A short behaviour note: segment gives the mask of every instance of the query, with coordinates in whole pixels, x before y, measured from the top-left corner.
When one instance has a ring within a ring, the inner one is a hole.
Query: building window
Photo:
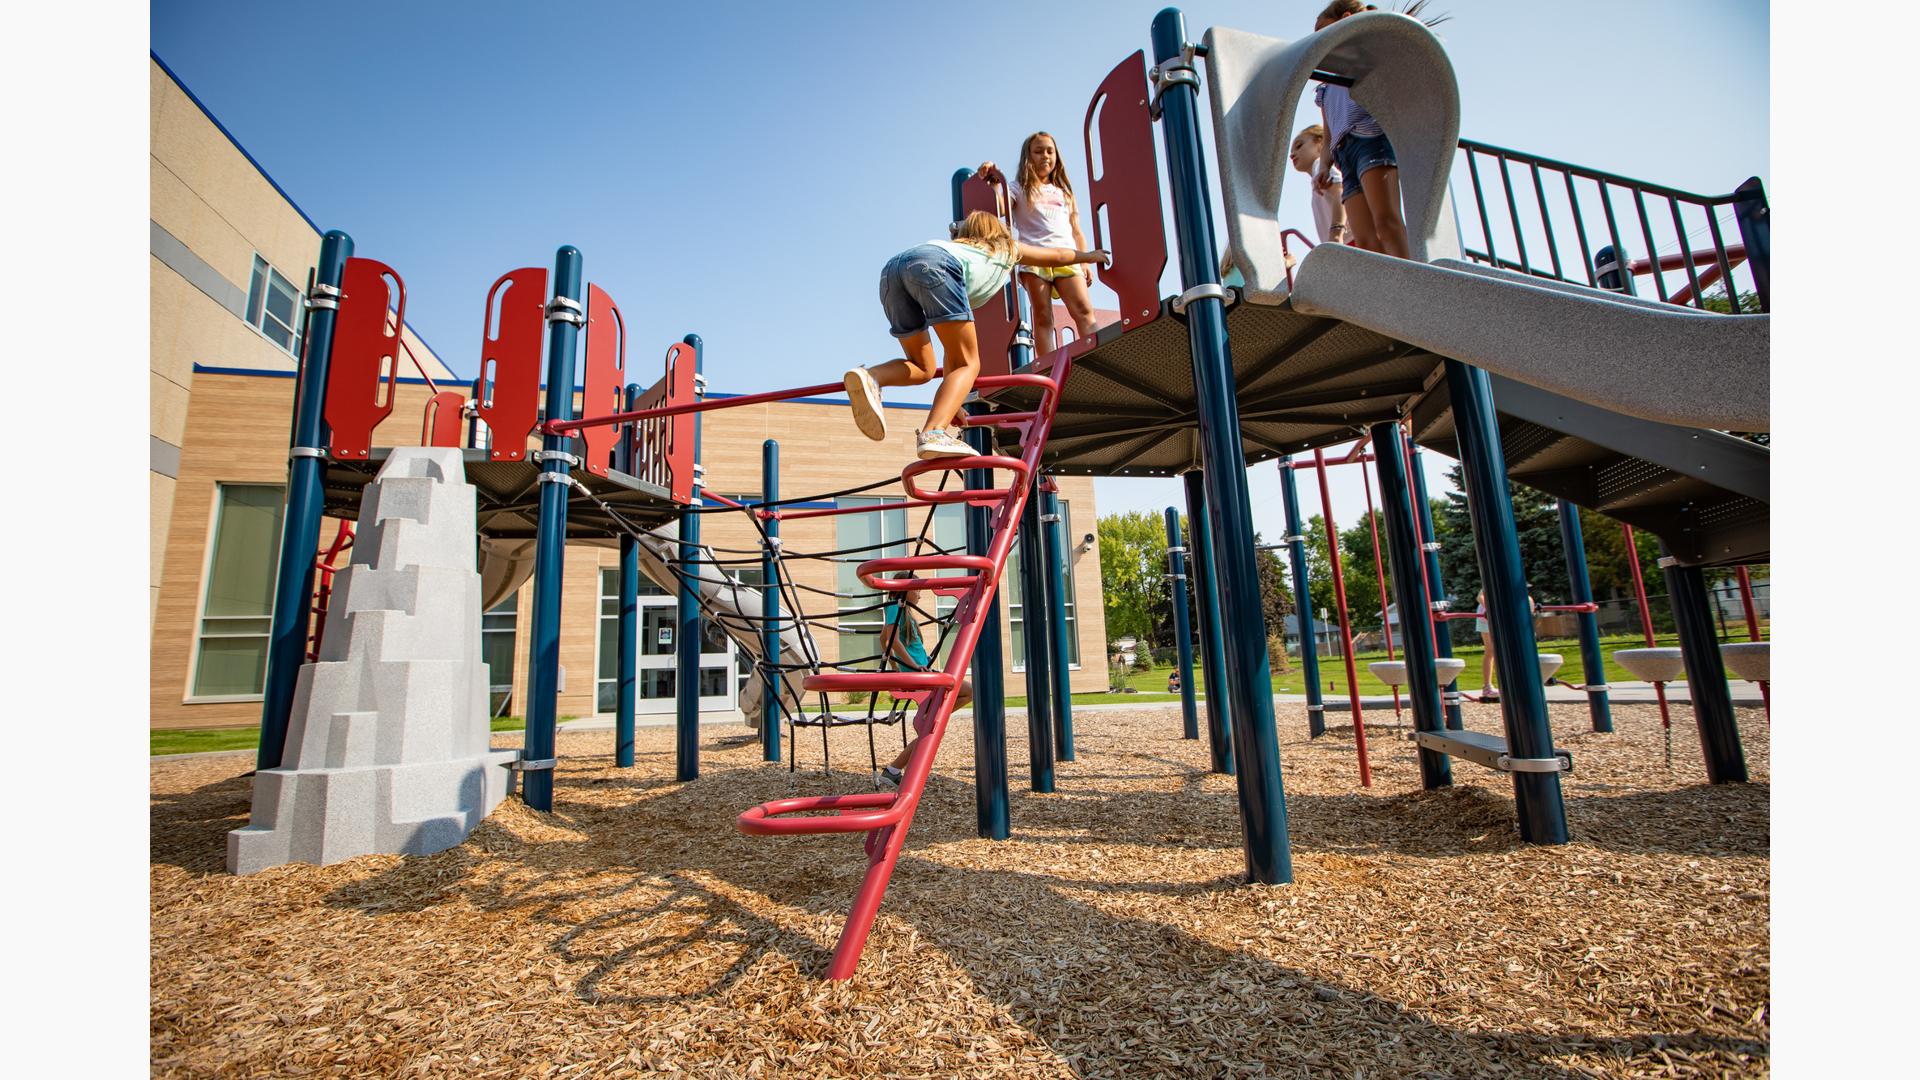
[[[284,495],[280,485],[220,484],[216,488],[215,512],[202,598],[190,697],[196,699],[258,698],[263,692],[273,604]]]
[[[301,309],[301,295],[297,288],[257,253],[253,261],[246,310],[247,321],[284,350],[297,357],[300,351]]]
[[[867,548],[837,560],[836,592],[841,594],[838,626],[841,658],[875,657],[880,651],[885,618],[883,609],[861,610],[882,602],[882,595],[867,588],[857,577],[858,564],[871,559],[900,557],[913,554],[924,518],[917,512],[910,532],[907,509],[844,515],[836,518],[836,549]],[[958,503],[936,507],[929,541],[941,549],[965,551],[964,510]],[[839,506],[874,506],[904,502],[899,498],[842,497]],[[943,620],[957,603],[957,597],[939,596],[934,611]],[[944,662],[950,642],[942,642],[932,661],[936,666]],[[930,647],[934,642],[934,628],[922,623],[923,636]],[[934,572],[932,576],[954,576],[966,573],[960,570]],[[878,660],[870,660],[858,666],[878,667]]]
[[[677,624],[677,606],[672,600],[649,602],[647,598],[667,598],[670,594],[642,573],[638,585],[638,646],[636,660],[640,705],[651,699],[675,697],[675,656],[674,632]],[[618,567],[602,567],[600,575],[600,612],[596,669],[596,712],[613,713],[618,706],[620,575]],[[732,646],[722,625],[704,617],[699,620],[703,653],[699,692],[706,698],[726,697],[729,692],[726,666],[715,666],[715,657],[724,657]],[[758,567],[751,569],[752,581],[758,581]]]
[[[481,639],[483,660],[489,672],[490,711],[493,716],[503,715],[511,699],[517,618],[518,596],[517,591],[483,614]]]
[[[1020,548],[1017,542],[1010,550],[1003,579],[1003,595],[1007,597],[1013,665],[1013,670],[1022,672],[1026,669],[1022,596],[1020,584]],[[1069,499],[1059,501],[1061,517],[1059,526],[1065,544],[1064,601],[1070,667],[1078,667],[1080,663],[1075,582],[1071,543],[1073,533]]]

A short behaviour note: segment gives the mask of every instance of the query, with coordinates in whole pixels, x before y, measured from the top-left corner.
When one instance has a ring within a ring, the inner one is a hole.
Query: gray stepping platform
[[[1614,651],[1612,656],[1616,663],[1641,680],[1649,682],[1668,682],[1683,678],[1685,673],[1683,651],[1675,647],[1649,647]]]
[[[1569,751],[1555,749],[1553,758],[1537,759],[1514,758],[1509,752],[1507,742],[1503,737],[1472,731],[1449,730],[1440,732],[1413,732],[1407,737],[1422,748],[1471,761],[1495,770],[1509,772],[1572,772],[1572,757]]]
[[[1767,682],[1770,678],[1770,641],[1726,643],[1720,646],[1725,667],[1744,680],[1752,682]]]
[[[1723,315],[1668,305],[1669,310],[1618,301],[1612,294],[1565,283],[1545,288],[1537,278],[1446,260],[1427,265],[1338,245],[1321,245],[1300,261],[1290,302],[1295,311],[1344,321],[1505,377],[1614,412],[1667,424],[1731,431],[1769,431],[1770,316]]]
[[[1416,19],[1385,11],[1358,14],[1295,42],[1216,26],[1205,34],[1207,79],[1230,250],[1246,280],[1249,299],[1269,302],[1286,291],[1286,272],[1278,214],[1282,189],[1294,172],[1286,156],[1292,140],[1290,125],[1303,100],[1310,102],[1311,73],[1320,68],[1353,79],[1352,97],[1376,118],[1396,149],[1411,258],[1422,262],[1461,254],[1448,185],[1459,136],[1460,108],[1457,80],[1445,50],[1433,33]]]

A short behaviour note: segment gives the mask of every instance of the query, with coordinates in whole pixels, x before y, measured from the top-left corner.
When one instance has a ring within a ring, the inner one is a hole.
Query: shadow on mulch
[[[150,808],[150,856],[155,863],[175,866],[197,875],[226,874],[226,832],[247,825],[250,819],[252,780],[250,772],[211,782],[189,792],[154,795]]]

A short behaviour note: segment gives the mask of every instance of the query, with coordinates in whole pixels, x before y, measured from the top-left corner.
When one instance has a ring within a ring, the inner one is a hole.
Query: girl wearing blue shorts
[[[977,210],[951,227],[952,240],[927,242],[895,255],[883,268],[879,286],[880,302],[907,358],[849,370],[843,378],[857,425],[871,440],[885,440],[887,432],[880,387],[924,385],[941,369],[931,341],[938,336],[945,356],[945,371],[924,428],[917,433],[917,455],[922,459],[969,456],[975,452],[960,437],[955,422],[981,366],[971,312],[1000,293],[1017,265],[1056,267],[1108,260],[1105,252],[1041,247],[1019,243],[998,216]]]
[[[1335,182],[1332,171],[1336,165],[1340,171],[1341,197],[1347,224],[1358,247],[1403,258],[1409,255],[1400,199],[1397,163],[1393,147],[1378,122],[1352,99],[1349,88],[1322,82],[1315,91],[1315,101],[1322,111],[1325,136],[1312,183],[1316,194],[1327,192]],[[1314,21],[1316,32],[1350,16],[1378,8],[1356,0],[1332,0]],[[1422,5],[1413,3],[1404,13],[1413,16]]]

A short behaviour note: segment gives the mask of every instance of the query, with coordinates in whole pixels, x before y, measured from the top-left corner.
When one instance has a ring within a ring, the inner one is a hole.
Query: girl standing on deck
[[[1315,90],[1315,100],[1322,112],[1325,135],[1314,177],[1315,194],[1330,191],[1334,181],[1333,170],[1337,164],[1341,174],[1341,201],[1346,209],[1347,222],[1359,247],[1405,259],[1409,254],[1400,200],[1397,161],[1392,146],[1380,124],[1353,100],[1347,87],[1322,82]],[[1314,28],[1316,33],[1351,15],[1380,9],[1357,0],[1332,0],[1316,18]],[[1413,17],[1425,5],[1422,1],[1410,4],[1402,13]]]
[[[992,161],[984,162],[975,173],[976,178],[1005,182],[1013,202],[1013,224],[1023,241],[1037,246],[1080,249],[1086,246],[1068,173],[1062,164],[1054,137],[1042,130],[1027,137],[1021,147],[1017,176],[1010,181]],[[1022,263],[1019,279],[1029,298],[1037,351],[1042,356],[1056,348],[1053,297],[1057,295],[1066,307],[1080,337],[1089,337],[1095,330],[1094,312],[1089,291],[1093,281],[1091,266],[1048,267]]]
[[[924,385],[942,371],[931,341],[939,337],[946,366],[924,429],[917,432],[917,455],[922,459],[969,456],[976,452],[959,437],[955,422],[981,366],[972,311],[1001,292],[1016,264],[1055,268],[1107,260],[1106,252],[1039,247],[1018,242],[998,216],[976,210],[951,226],[952,240],[924,242],[895,256],[883,267],[879,287],[880,303],[906,356],[871,368],[857,367],[846,372],[844,382],[857,425],[871,440],[882,441],[887,434],[880,387]]]

